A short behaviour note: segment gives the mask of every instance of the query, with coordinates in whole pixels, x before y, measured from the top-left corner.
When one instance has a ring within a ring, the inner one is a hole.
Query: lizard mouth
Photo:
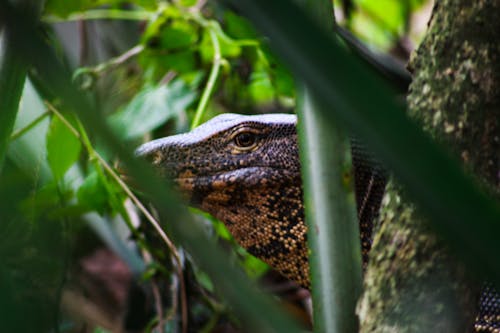
[[[286,169],[267,166],[253,166],[236,169],[219,171],[206,175],[201,176],[197,175],[193,175],[191,171],[187,171],[172,179],[175,184],[184,190],[189,190],[203,188],[215,190],[223,189],[232,186],[241,186],[245,187],[264,186],[274,183],[288,183],[293,177],[293,173]]]
[[[300,173],[289,170],[284,168],[251,166],[232,170],[215,172],[207,175],[193,175],[189,171],[172,179],[175,186],[189,203],[195,207],[203,207],[203,205],[224,205],[236,198],[242,199],[253,193],[261,193],[273,188],[290,188],[300,186]]]

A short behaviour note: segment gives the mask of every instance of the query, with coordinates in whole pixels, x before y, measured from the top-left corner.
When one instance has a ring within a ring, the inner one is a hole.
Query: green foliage
[[[89,74],[92,81],[76,94],[54,62],[47,62],[47,52],[41,53],[42,65],[35,58],[31,78],[37,88],[35,94],[28,85],[23,94],[26,101],[34,96],[61,108],[63,120],[40,102],[30,104],[31,111],[50,114],[50,125],[29,128],[29,121],[20,122],[28,131],[10,145],[8,170],[0,178],[1,207],[0,226],[0,261],[6,263],[0,271],[1,291],[8,292],[0,303],[0,311],[13,311],[13,320],[35,312],[34,323],[43,322],[42,330],[64,331],[62,323],[73,319],[57,320],[57,307],[69,268],[64,265],[78,265],[79,256],[99,241],[75,242],[76,235],[87,223],[103,243],[118,254],[146,286],[155,286],[159,279],[175,292],[175,270],[170,262],[170,252],[143,220],[140,227],[135,222],[135,210],[128,207],[124,199],[131,199],[130,195],[109,169],[117,157],[126,165],[138,184],[158,188],[151,200],[157,203],[163,221],[177,225],[167,227],[170,236],[183,241],[190,252],[184,255],[186,283],[190,284],[190,326],[203,331],[220,322],[237,326],[245,323],[294,331],[296,327],[253,291],[225,262],[230,257],[237,263],[238,272],[245,272],[254,280],[264,275],[269,268],[236,245],[222,224],[204,215],[193,213],[206,223],[206,233],[200,233],[171,193],[160,188],[160,181],[152,181],[148,170],[128,159],[122,148],[132,151],[142,140],[181,132],[192,126],[196,108],[203,120],[223,112],[254,113],[272,109],[289,110],[295,105],[295,81],[288,68],[270,50],[268,43],[249,21],[230,9],[212,2],[199,9],[196,1],[184,0],[169,2],[146,0],[128,1],[72,1],[48,0],[42,20],[51,23],[67,17],[68,24],[77,18],[89,39],[89,44],[79,41],[84,59],[71,58],[70,45],[48,33],[50,46],[67,63],[86,63],[94,66],[73,68],[72,72]],[[355,31],[364,31],[365,37],[370,37],[364,25],[374,32],[376,43],[389,47],[397,36],[404,34],[409,12],[421,5],[422,1],[398,2],[385,1],[386,10],[375,1],[355,1],[359,9],[346,19]],[[110,29],[116,38],[126,35],[125,23],[115,18],[140,21],[136,29],[141,35],[139,39],[128,40],[127,48],[102,38],[100,34]],[[233,256],[212,249],[204,238],[208,234],[216,242],[228,247]],[[171,318],[181,317],[181,309],[166,303],[165,312],[173,311]],[[170,319],[165,325],[173,332],[179,331],[179,322]],[[131,240],[139,251],[133,253],[125,244]],[[253,320],[236,320],[233,311]],[[121,140],[113,141],[106,123]],[[20,40],[39,41],[34,33]],[[52,178],[42,172],[46,165],[51,170]],[[41,302],[45,297],[51,306],[44,309]],[[102,104],[119,106],[101,111]],[[141,48],[132,55],[128,53],[134,45]],[[18,121],[30,111],[23,108]],[[354,89],[352,93],[359,97],[364,92]],[[136,257],[142,253],[147,265]],[[79,35],[70,35],[72,44]],[[208,96],[207,104],[202,103],[203,96]],[[43,51],[45,45],[35,44]],[[297,51],[291,57],[302,56]],[[331,66],[340,66],[332,60]],[[197,261],[191,263],[191,254]],[[97,17],[106,21],[93,21]]]

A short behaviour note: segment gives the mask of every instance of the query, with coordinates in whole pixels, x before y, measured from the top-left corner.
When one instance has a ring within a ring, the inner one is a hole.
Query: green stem
[[[206,106],[215,86],[215,83],[219,74],[222,59],[221,58],[220,45],[214,28],[210,27],[209,30],[210,35],[214,50],[213,61],[212,67],[210,73],[207,83],[202,95],[199,103],[196,110],[195,116],[191,125],[191,129],[195,128],[201,123],[201,119],[206,108]]]
[[[7,148],[16,118],[20,100],[24,85],[27,69],[27,65],[21,58],[17,52],[15,39],[12,34],[9,26],[5,26],[0,36],[0,173],[3,165]]]
[[[75,80],[82,75],[89,74],[92,78],[98,75],[103,72],[118,66],[124,63],[133,57],[144,51],[145,48],[144,45],[139,44],[120,55],[100,64],[93,67],[83,67],[79,68],[74,72],[73,76],[73,80]]]
[[[137,20],[141,21],[150,19],[155,12],[145,11],[144,10],[138,11],[128,11],[113,9],[100,9],[98,10],[90,10],[83,12],[74,13],[70,15],[66,18],[61,18],[53,16],[47,16],[42,19],[44,22],[51,23],[67,22],[71,21],[90,20],[108,19],[125,20]]]
[[[22,136],[33,128],[48,116],[50,113],[49,111],[45,111],[24,127],[18,130],[11,135],[9,141],[11,142],[17,139]]]
[[[361,259],[359,233],[354,196],[352,186],[345,186],[343,178],[346,170],[350,170],[350,156],[347,135],[338,124],[327,121],[324,115],[330,109],[320,102],[307,86],[301,84],[298,88],[298,101],[300,158],[303,166],[302,174],[304,182],[304,201],[306,220],[308,227],[308,241],[311,252],[309,257],[311,273],[315,331],[329,333],[339,332],[351,333],[359,331],[355,308],[362,289]],[[305,4],[323,26],[327,28],[333,26],[333,9],[330,0],[308,0]]]

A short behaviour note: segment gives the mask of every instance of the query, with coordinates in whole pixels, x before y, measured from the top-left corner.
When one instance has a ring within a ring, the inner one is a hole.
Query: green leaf
[[[196,72],[198,69],[196,56],[196,52],[191,50],[178,51],[167,54],[159,54],[155,51],[146,50],[139,58],[139,62],[145,70],[145,81],[151,85],[155,84],[169,71],[175,71],[181,76],[186,74],[190,75],[192,72]]]
[[[394,34],[398,33],[402,29],[404,21],[404,8],[406,5],[403,1],[383,0],[372,1],[368,0],[357,0],[358,4],[363,10],[367,12],[372,19],[374,21],[384,28],[389,30],[390,32]]]
[[[191,46],[196,42],[198,38],[198,34],[196,28],[190,24],[185,21],[180,21],[175,21],[169,26],[161,31],[160,43],[161,48],[168,50],[175,49],[185,48]]]
[[[177,79],[172,81],[168,84],[154,87],[145,87],[124,109],[112,115],[109,119],[110,124],[121,137],[128,139],[136,138],[160,126],[173,117],[184,111],[195,99],[196,93],[192,90],[181,80]]]
[[[101,181],[98,173],[94,171],[88,176],[86,178],[79,188],[77,194],[78,202],[84,207],[102,213],[108,206],[108,194],[105,185]]]
[[[269,102],[273,100],[275,96],[275,91],[268,73],[264,70],[256,69],[251,75],[250,80],[250,84],[248,88],[251,96],[257,103],[262,103]]]
[[[260,277],[270,269],[269,265],[268,265],[264,262],[256,257],[255,257],[244,250],[243,248],[239,248],[245,252],[242,254],[243,258],[243,266],[245,270],[246,273],[250,276],[254,278],[258,278]]]
[[[47,135],[47,141],[46,145],[47,151],[47,159],[53,175],[56,180],[60,180],[66,172],[78,159],[81,149],[81,143],[75,135],[59,118],[54,116],[51,121]]]
[[[247,19],[236,14],[229,10],[224,12],[224,20],[226,24],[225,29],[229,36],[239,39],[257,39],[258,37],[257,33],[251,23]]]
[[[179,3],[183,6],[188,7],[193,6],[199,1],[195,0],[180,0]]]
[[[60,207],[62,201],[68,202],[72,198],[73,194],[72,190],[67,188],[62,189],[58,187],[56,183],[50,182],[33,192],[33,194],[21,201],[19,205],[21,210],[27,219],[35,221],[51,213],[55,209]]]
[[[220,48],[221,56],[227,58],[238,57],[241,53],[241,47],[232,39],[226,35],[219,29],[215,30],[218,39]],[[202,40],[200,44],[200,52],[202,60],[207,63],[212,63],[213,59],[214,50],[209,31],[204,29]]]

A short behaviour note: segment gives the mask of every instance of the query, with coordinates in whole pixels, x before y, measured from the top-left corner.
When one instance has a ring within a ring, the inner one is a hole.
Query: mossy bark
[[[410,68],[415,75],[408,98],[409,115],[421,123],[424,129],[438,141],[448,147],[463,163],[465,169],[474,173],[486,187],[498,197],[500,190],[499,180],[500,124],[500,20],[500,1],[474,0],[437,0],[426,37],[410,61]],[[447,251],[445,244],[435,235],[418,208],[406,198],[403,188],[392,181],[387,191],[381,216],[381,226],[376,236],[365,278],[365,292],[358,305],[362,332],[472,332],[479,289],[472,273]]]

